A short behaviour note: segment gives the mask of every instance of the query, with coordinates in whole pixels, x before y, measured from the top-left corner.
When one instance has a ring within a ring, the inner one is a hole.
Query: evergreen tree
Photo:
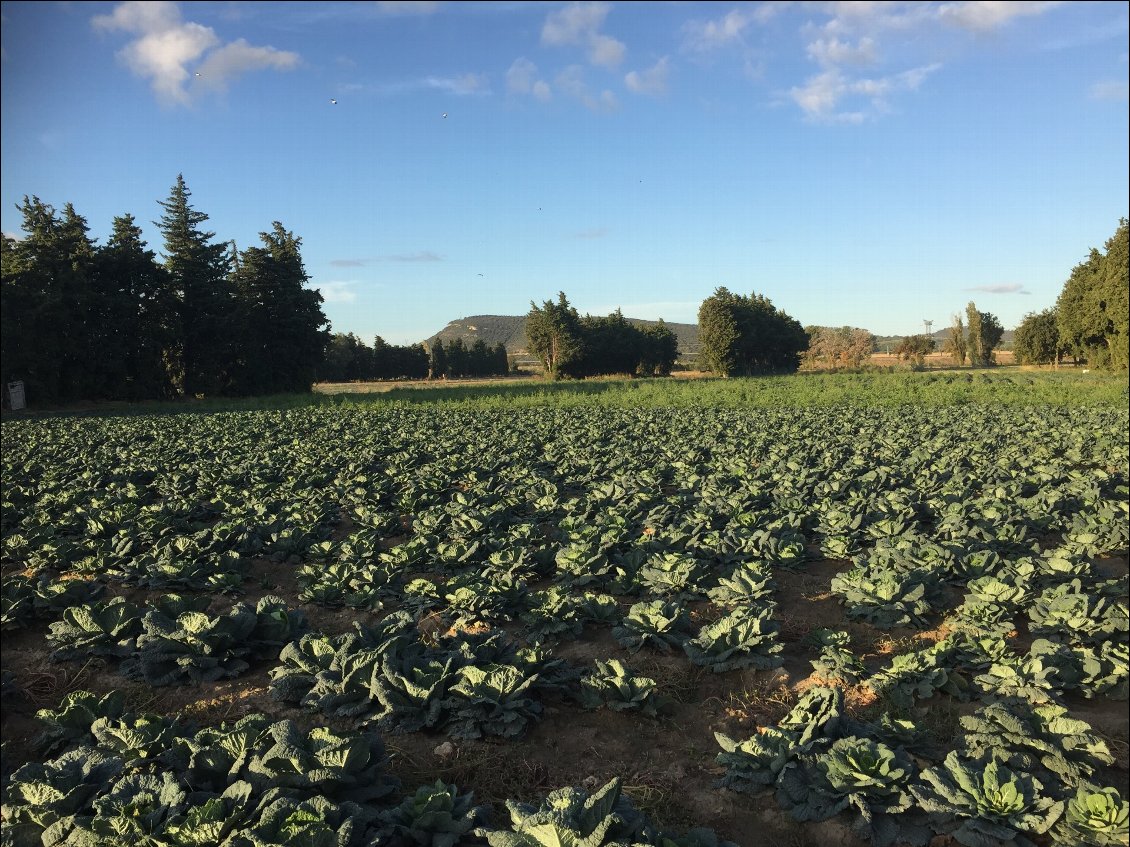
[[[447,359],[448,365],[446,374],[450,377],[457,378],[465,376],[468,370],[468,354],[463,342],[462,338],[457,338],[447,346]]]
[[[1041,364],[1058,363],[1060,356],[1060,344],[1055,309],[1047,309],[1041,312],[1026,314],[1015,332],[1013,348],[1017,362],[1021,364]]]
[[[493,351],[493,363],[491,373],[494,375],[506,376],[510,370],[509,360],[505,345],[501,342],[498,342]]]
[[[437,338],[433,344],[429,353],[430,359],[428,376],[432,379],[439,379],[447,376],[448,368],[448,363],[447,352],[444,347],[442,340]]]
[[[642,337],[641,352],[638,371],[643,376],[669,376],[672,370],[678,355],[678,340],[676,335],[661,318],[657,323],[644,327],[641,331]]]
[[[1128,255],[1130,251],[1130,238],[1128,234],[1128,222],[1126,218],[1122,218],[1114,235],[1106,243],[1102,266],[1099,276],[1099,299],[1106,321],[1104,339],[1107,343],[1110,366],[1115,369],[1126,370],[1130,364],[1130,274],[1128,270]]]
[[[324,355],[328,335],[326,318],[321,309],[322,298],[319,292],[304,287],[308,280],[300,253],[301,241],[276,221],[271,232],[259,233],[264,247],[250,247],[238,255],[233,280],[237,306],[239,366],[235,387],[240,394],[308,392],[316,376],[316,370]]]
[[[546,374],[553,378],[566,374],[570,366],[584,354],[580,319],[576,311],[569,303],[564,292],[560,292],[557,303],[546,300],[540,308],[531,301],[531,311],[527,314],[526,331],[530,352],[540,360]]]
[[[100,396],[133,400],[166,398],[174,395],[175,374],[170,373],[168,364],[176,359],[174,327],[177,309],[167,272],[148,248],[132,215],[127,214],[113,219],[113,231],[106,245],[96,253],[93,283],[101,306],[94,316],[95,342],[101,364],[102,388]]]
[[[233,298],[228,276],[231,260],[225,244],[213,244],[214,233],[199,229],[209,216],[193,209],[188,202],[190,195],[182,175],[178,175],[168,199],[159,203],[165,212],[157,224],[164,237],[164,260],[178,305],[178,328],[182,379],[181,390],[187,395],[222,393],[228,390],[233,359],[236,327],[233,318]]]
[[[726,287],[720,287],[700,305],[698,317],[700,348],[699,359],[700,367],[717,375],[730,376],[737,374],[739,365],[739,345],[741,340],[738,322],[738,299]]]
[[[808,336],[800,323],[774,306],[768,298],[755,293],[747,297],[734,295],[725,288],[718,288],[699,308],[699,325],[702,363],[711,371],[724,376],[795,372],[799,366],[800,356],[808,347]]]
[[[492,356],[491,352],[482,338],[477,338],[472,345],[468,353],[469,371],[471,376],[486,376],[491,374]]]
[[[1085,359],[1092,367],[1126,369],[1130,358],[1128,343],[1130,336],[1130,281],[1128,271],[1128,220],[1122,218],[1114,235],[1105,243],[1105,253],[1092,248],[1087,259],[1073,269],[1057,301],[1057,321],[1062,345],[1076,357]]]
[[[54,208],[35,197],[25,197],[21,207],[25,237],[21,242],[5,238],[1,311],[3,315],[3,366],[6,380],[23,379],[28,396],[43,402],[67,402],[92,395],[90,380],[92,347],[87,313],[91,306],[90,276],[92,272],[94,245],[87,235],[87,224],[68,203],[61,221]]]

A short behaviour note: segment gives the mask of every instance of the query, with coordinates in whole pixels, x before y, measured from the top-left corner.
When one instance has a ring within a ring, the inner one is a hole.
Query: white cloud
[[[199,73],[202,84],[220,89],[234,77],[252,70],[268,69],[285,70],[293,67],[299,62],[299,55],[269,47],[254,47],[242,39],[221,46],[219,38],[211,28],[195,23],[182,21],[178,4],[170,2],[140,2],[129,0],[116,6],[111,14],[95,16],[91,22],[96,29],[108,31],[124,31],[138,36],[116,54],[133,73],[148,80],[158,99],[165,104],[187,104],[192,99],[187,84]],[[200,69],[190,73],[191,65],[197,65]]]
[[[957,2],[943,3],[937,10],[938,19],[971,31],[980,33],[994,30],[1019,17],[1039,15],[1062,4],[1058,2],[1022,2],[1022,0],[969,0],[969,2]]]
[[[437,89],[460,95],[480,94],[489,92],[489,81],[485,74],[468,73],[455,77],[427,77],[422,83],[427,87]]]
[[[766,24],[780,12],[795,4],[789,0],[767,0],[754,6],[747,6],[733,9],[718,19],[705,21],[695,20],[686,22],[683,27],[684,40],[682,46],[683,51],[708,52],[740,42],[747,28],[752,24]]]
[[[587,47],[589,63],[599,66],[613,68],[621,63],[626,53],[626,45],[614,38],[599,32],[612,6],[603,2],[574,2],[549,14],[542,28],[541,38],[542,44],[559,46],[566,45],[580,45]]]
[[[634,93],[656,96],[666,93],[669,70],[669,58],[665,56],[650,68],[643,71],[630,71],[625,78],[625,83],[628,89]]]
[[[1130,85],[1124,80],[1105,80],[1092,85],[1089,92],[1090,99],[1114,101],[1127,101],[1130,96]]]
[[[804,86],[792,88],[789,93],[794,102],[802,109],[808,118],[816,121],[834,123],[860,123],[866,118],[867,112],[857,109],[853,111],[843,112],[837,110],[842,100],[853,97],[869,99],[871,114],[887,111],[889,107],[886,98],[893,93],[916,90],[929,74],[940,68],[939,63],[917,68],[901,73],[878,78],[850,79],[838,69],[832,68],[808,79]]]
[[[615,68],[622,62],[626,51],[626,46],[616,39],[606,35],[595,35],[589,43],[589,59],[592,64],[605,67]]]
[[[379,11],[386,15],[430,15],[439,10],[441,3],[430,0],[379,0],[376,4]]]
[[[327,303],[350,303],[356,301],[356,293],[352,288],[356,285],[356,281],[331,281],[317,284],[311,286],[321,293],[323,300]]]
[[[542,44],[561,45],[582,43],[600,28],[611,7],[605,2],[573,2],[561,9],[551,13],[544,23],[541,35]]]
[[[524,95],[528,94],[543,102],[551,99],[552,94],[549,86],[545,81],[538,78],[538,71],[536,65],[531,61],[523,57],[514,61],[506,74],[507,91],[511,93]]]
[[[552,98],[552,94],[549,84],[542,80],[535,82],[532,89],[532,93],[535,98],[542,102],[547,102]]]
[[[619,103],[615,95],[612,91],[605,89],[598,95],[594,95],[590,90],[584,77],[584,69],[578,65],[571,65],[560,72],[555,80],[556,87],[567,95],[581,102],[584,106],[592,111],[602,113],[609,113],[615,111],[619,108]]]
[[[850,42],[844,42],[834,37],[828,40],[819,39],[807,45],[807,52],[809,56],[823,66],[845,65],[843,64],[862,66],[874,64],[877,58],[875,41],[869,37],[861,37],[854,47]]]
[[[264,69],[288,70],[298,66],[299,58],[297,54],[268,47],[256,47],[249,44],[243,39],[239,39],[211,52],[200,66],[201,82],[206,85],[215,86],[222,85],[228,80],[249,71]]]

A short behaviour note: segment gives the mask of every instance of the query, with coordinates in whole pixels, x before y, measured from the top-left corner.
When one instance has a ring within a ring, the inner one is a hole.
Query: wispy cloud
[[[1060,3],[986,0],[981,2],[964,1],[936,3],[898,2],[832,2],[809,5],[817,19],[807,21],[800,31],[809,37],[805,52],[822,70],[788,91],[788,95],[809,120],[825,123],[858,123],[889,111],[894,94],[916,91],[930,74],[942,67],[934,61],[900,71],[862,77],[858,68],[884,65],[880,42],[893,33],[903,55],[917,46],[933,43],[931,34],[948,29],[980,35],[1001,29],[1018,18],[1042,15]]]
[[[1106,80],[1098,82],[1091,86],[1089,93],[1090,99],[1112,101],[1127,101],[1130,97],[1130,84],[1125,80]]]
[[[941,4],[937,11],[938,19],[976,33],[984,33],[1000,28],[1015,18],[1040,15],[1060,5],[1060,2],[1024,2],[1020,0],[968,0],[968,2],[953,2]]]
[[[316,284],[312,286],[321,293],[323,300],[327,303],[350,303],[356,301],[356,292],[352,289],[356,285],[356,281],[330,281]]]
[[[557,89],[579,101],[587,108],[597,113],[610,113],[619,109],[619,102],[612,90],[604,89],[598,94],[594,94],[589,88],[584,76],[584,69],[578,65],[571,65],[560,72],[554,81]]]
[[[580,239],[597,239],[602,238],[608,235],[608,228],[601,226],[587,229],[575,233],[573,237]]]
[[[669,70],[669,58],[665,56],[650,68],[642,71],[631,71],[625,77],[625,84],[629,91],[638,94],[658,96],[666,93]]]
[[[535,64],[522,56],[514,61],[506,74],[507,91],[511,93],[523,95],[530,95],[543,102],[548,101],[553,97],[549,84],[539,77],[538,70]]]
[[[861,123],[870,115],[886,112],[890,107],[888,98],[895,93],[917,90],[928,76],[940,68],[941,64],[932,64],[885,77],[852,79],[836,68],[832,68],[808,79],[804,85],[790,89],[789,95],[811,121],[829,123]],[[856,109],[845,111],[840,108],[842,100],[856,98],[853,102]]]
[[[1009,283],[1007,284],[985,285],[972,287],[963,289],[967,291],[975,291],[996,294],[1008,294],[1031,295],[1030,291],[1025,290],[1024,285],[1017,283]]]
[[[874,64],[877,58],[875,40],[869,37],[862,37],[854,46],[849,42],[845,42],[834,37],[830,39],[820,38],[808,45],[806,49],[809,56],[820,64],[826,66],[832,66],[844,64],[862,66]]]
[[[365,265],[365,260],[355,259],[337,259],[329,261],[329,264],[334,267],[344,268],[361,267]]]
[[[380,13],[391,16],[422,15],[431,15],[438,11],[442,4],[431,0],[378,0],[376,5]]]
[[[549,14],[542,28],[541,44],[558,46],[567,45],[578,45],[587,48],[589,63],[610,68],[615,68],[622,62],[627,50],[626,45],[612,37],[600,32],[611,6],[604,2],[574,2]]]
[[[210,27],[182,20],[179,6],[173,2],[142,2],[132,0],[117,5],[110,14],[95,16],[91,21],[95,29],[105,31],[125,31],[137,37],[116,54],[134,74],[148,80],[159,101],[167,105],[187,105],[192,99],[188,84],[198,79],[202,86],[221,89],[239,75],[256,70],[287,70],[297,66],[300,60],[298,54],[269,47],[252,46],[242,39],[224,44]]]
[[[425,90],[437,90],[461,96],[490,94],[489,78],[484,74],[468,72],[460,75],[447,77],[431,76],[383,83],[376,86],[377,93],[381,95],[398,95]],[[370,86],[354,85],[348,88],[363,90]]]
[[[766,3],[759,6],[733,9],[720,18],[709,20],[690,20],[683,25],[683,41],[682,48],[687,51],[703,53],[710,52],[736,44],[743,44],[745,31],[754,23],[765,23],[775,15],[785,4]]]
[[[376,261],[407,262],[438,262],[443,261],[443,256],[434,252],[429,250],[406,254],[388,254],[377,257]]]

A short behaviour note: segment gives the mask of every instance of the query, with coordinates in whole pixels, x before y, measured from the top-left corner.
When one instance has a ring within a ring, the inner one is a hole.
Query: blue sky
[[[1052,306],[1071,268],[1110,236],[1128,209],[1128,3],[869,3],[257,3],[4,3],[2,7],[2,229],[18,235],[25,194],[60,208],[71,201],[101,244],[118,214],[134,214],[151,248],[160,252],[159,205],[181,173],[216,239],[251,247],[276,219],[302,239],[306,268],[335,330],[411,344],[466,314],[519,314],[563,289],[580,312],[694,322],[699,303],[718,286],[763,294],[803,324],[863,326],[879,334],[914,333],[929,319],[940,329],[972,299],[1013,328],[1025,313]]]

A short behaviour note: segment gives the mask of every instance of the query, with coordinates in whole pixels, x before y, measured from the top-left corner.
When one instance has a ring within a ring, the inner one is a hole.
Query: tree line
[[[68,203],[60,213],[37,197],[25,198],[20,208],[25,238],[2,237],[0,304],[0,353],[5,381],[22,380],[29,394],[44,404],[100,399],[144,400],[203,395],[245,395],[309,391],[323,358],[329,331],[319,292],[304,287],[308,280],[300,252],[301,240],[276,220],[269,231],[260,233],[261,245],[238,250],[234,243],[214,242],[215,234],[202,228],[209,216],[192,208],[183,176],[178,176],[157,223],[165,242],[161,260],[149,249],[132,214],[115,217],[107,244],[99,246],[90,236],[87,221]]]
[[[1019,362],[1030,364],[1058,364],[1067,356],[1096,368],[1125,371],[1130,365],[1130,275],[1128,271],[1129,243],[1127,218],[1122,218],[1113,236],[1105,243],[1103,252],[1093,247],[1086,258],[1074,267],[1065,283],[1054,307],[1026,315],[1014,335],[1014,351]]]
[[[607,317],[580,316],[570,304],[564,292],[560,292],[557,301],[547,300],[539,307],[533,300],[525,323],[529,352],[541,362],[545,374],[552,378],[567,377],[576,378],[617,374],[647,376],[665,376],[670,374],[678,354],[677,336],[662,320],[652,325],[638,326],[625,319],[619,309]]]
[[[429,379],[496,376],[509,374],[509,359],[504,345],[500,342],[491,348],[480,338],[468,347],[460,337],[444,345],[442,339],[436,339],[431,345],[417,344],[401,346],[388,344],[378,335],[371,348],[353,334],[334,333],[330,338],[323,364],[318,372],[320,381],[341,382],[364,380]]]

